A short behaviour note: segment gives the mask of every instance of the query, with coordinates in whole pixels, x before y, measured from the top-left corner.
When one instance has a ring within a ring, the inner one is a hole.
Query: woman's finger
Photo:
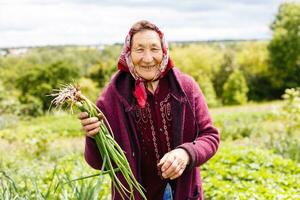
[[[170,172],[167,178],[168,178],[172,179],[170,178],[176,176],[179,172],[181,170],[182,166],[178,164],[172,172]]]
[[[97,117],[89,117],[91,118],[82,119],[81,122],[82,126],[84,126],[95,123],[99,121]]]
[[[88,125],[86,125],[84,126],[84,130],[87,132],[88,132],[97,128],[100,127],[100,122],[99,121]]]
[[[182,174],[184,171],[186,167],[187,166],[182,166],[178,173],[177,173],[169,178],[172,180],[175,179],[182,175]]]
[[[98,128],[96,128],[88,132],[87,133],[86,135],[93,138],[98,132],[99,132],[100,128],[99,126]]]
[[[157,166],[160,167],[164,164],[167,159],[169,155],[169,153],[166,153],[161,159],[159,163],[158,162]]]
[[[88,116],[89,116],[87,112],[81,112],[80,114],[79,112],[78,119],[82,120],[83,119],[88,118]]]
[[[161,171],[164,172],[169,169],[169,168],[172,164],[175,158],[172,154],[169,154],[164,162],[161,167]]]
[[[165,178],[169,178],[171,174],[175,171],[178,165],[178,161],[177,163],[176,159],[173,158],[172,160],[170,159],[168,159],[162,167],[162,176]]]

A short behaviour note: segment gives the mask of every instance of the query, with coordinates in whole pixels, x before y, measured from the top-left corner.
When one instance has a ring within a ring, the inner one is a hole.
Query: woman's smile
[[[144,66],[146,65],[140,65],[136,66],[136,70],[137,74],[146,80],[151,80],[155,78],[157,78],[157,76],[159,73],[159,66],[158,64],[156,65],[150,65]]]
[[[131,58],[136,72],[139,76],[145,80],[149,81],[154,79],[158,77],[161,62],[162,62],[163,55],[160,38],[157,32],[150,30],[147,30],[136,33],[133,37],[132,42]]]
[[[152,65],[154,66],[140,66],[143,70],[150,71],[157,68],[156,65]]]

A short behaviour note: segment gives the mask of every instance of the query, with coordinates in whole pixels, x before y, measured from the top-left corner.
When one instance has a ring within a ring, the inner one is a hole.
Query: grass
[[[68,138],[73,137],[79,137],[84,134],[80,131],[81,126],[76,116],[72,116],[66,113],[61,113],[53,115],[51,114],[35,118],[26,118],[13,123],[9,124],[4,128],[0,132],[0,138],[4,139],[11,142],[20,140],[23,141],[29,138],[32,139],[41,137],[41,135],[47,136],[47,138],[55,138],[60,137],[58,138],[64,137]]]
[[[232,142],[228,142],[222,144],[217,155],[200,168],[202,168],[203,182],[205,194],[207,199],[288,199],[300,199],[300,188],[298,187],[300,184],[300,165],[291,159],[287,159],[275,154],[271,151],[260,148],[256,148],[252,146],[240,145]]]
[[[244,106],[233,106],[221,108],[211,109],[214,120],[218,128],[222,129],[222,145],[215,157],[203,166],[204,191],[206,199],[299,199],[299,165],[299,143],[296,138],[300,138],[299,130],[295,130],[294,136],[289,136],[285,133],[286,128],[278,112],[281,102],[271,102],[262,104],[252,104]],[[83,156],[84,144],[83,134],[80,130],[80,123],[76,117],[61,113],[57,113],[35,118],[21,119],[17,122],[7,123],[6,128],[0,129],[0,199],[106,199],[110,199],[110,181],[108,177],[101,180],[93,178],[65,185],[54,193],[54,189],[58,182],[63,182],[86,175],[98,173],[85,163]]]
[[[15,199],[13,198],[22,199],[109,199],[110,195],[110,185],[108,177],[101,177],[101,179],[96,177],[80,181],[67,183],[71,180],[78,177],[91,174],[93,170],[84,163],[86,162],[82,159],[82,155],[73,153],[59,158],[59,160],[53,161],[49,161],[46,157],[37,159],[25,159],[20,161],[12,160],[7,160],[1,165],[0,176],[0,184],[2,184],[2,188],[0,188],[0,200],[2,194],[3,199]]]
[[[244,105],[225,106],[213,108],[210,108],[210,112],[214,115],[222,114],[226,113],[230,115],[230,114],[235,113],[262,113],[266,112],[275,111],[283,105],[283,101],[272,101],[268,102],[264,102],[260,103],[254,102],[249,102],[248,104]]]

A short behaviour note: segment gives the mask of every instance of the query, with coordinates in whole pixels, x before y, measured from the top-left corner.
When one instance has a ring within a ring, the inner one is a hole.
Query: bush
[[[96,102],[96,100],[98,97],[100,93],[100,88],[98,88],[96,83],[90,79],[86,78],[80,78],[79,81],[79,85],[81,90],[84,95],[94,102]]]
[[[224,85],[223,88],[223,93],[222,97],[223,103],[227,105],[244,104],[247,102],[247,93],[249,89],[248,89],[246,81],[243,75],[239,70],[235,70],[228,78],[228,79]]]
[[[27,94],[19,97],[20,102],[22,103],[20,106],[20,111],[21,115],[25,116],[26,115],[35,116],[33,117],[39,116],[43,114],[43,104],[42,100],[37,97],[33,96],[29,94]]]
[[[115,72],[117,68],[117,67],[113,65],[114,64],[110,61],[108,62],[99,62],[96,64],[90,67],[87,73],[87,76],[91,79],[96,83],[97,83],[98,87],[104,87],[105,85],[110,79],[114,71]]]
[[[206,101],[209,107],[215,107],[219,105],[219,104],[217,100],[216,93],[213,86],[212,81],[206,76],[199,76],[197,80],[196,80],[198,83],[206,99]]]
[[[8,91],[4,86],[2,82],[0,80],[0,112],[2,115],[7,114],[13,114],[17,115],[20,114],[20,103],[17,98],[16,95],[17,95],[17,91],[14,90],[9,92]]]
[[[35,116],[41,114],[42,111],[48,110],[50,106],[51,98],[48,96],[54,88],[59,88],[63,84],[67,84],[73,81],[76,81],[80,74],[79,69],[66,61],[57,61],[46,65],[35,65],[28,69],[22,74],[18,77],[17,82],[17,87],[21,92],[19,99],[23,105],[25,103],[25,114],[27,114]]]
[[[196,44],[189,44],[185,45],[174,45],[174,47],[170,54],[176,66],[181,70],[186,73],[190,75],[196,79],[200,76],[207,76],[211,81],[214,75],[214,74],[218,69],[222,60],[223,54],[219,46],[215,45],[201,44],[202,45]]]
[[[272,132],[269,137],[265,143],[268,148],[273,150],[276,153],[288,158],[290,158],[300,163],[300,138],[299,140],[300,132],[300,88],[293,88],[291,89],[286,89],[283,96],[284,100],[284,104],[280,112],[281,122],[283,129],[281,132]]]
[[[253,112],[255,113],[236,111],[223,111],[225,112],[213,116],[214,122],[214,123],[220,130],[221,139],[222,141],[231,140],[237,140],[245,138],[255,137],[260,136],[260,135],[262,131],[262,126],[261,121],[265,121],[265,119],[268,114],[267,113],[263,113]]]
[[[275,97],[272,87],[269,68],[268,63],[268,58],[269,58],[267,46],[268,43],[265,41],[258,41],[256,42],[253,41],[241,43],[236,51],[236,61],[238,65],[243,73],[247,82],[249,88],[248,99],[258,101],[264,100],[271,99]]]
[[[300,165],[289,159],[285,159],[278,155],[274,154],[270,151],[252,147],[237,146],[233,143],[223,143],[218,152],[210,161],[202,166],[203,183],[205,199],[238,199],[242,200],[255,199],[300,199],[300,190],[299,186],[300,182]]]
[[[213,82],[216,93],[219,98],[221,98],[223,93],[223,87],[226,81],[232,72],[237,68],[237,64],[235,62],[235,56],[233,51],[232,50],[228,50],[224,53],[223,57],[222,62],[218,71],[216,72],[214,77],[213,78]]]
[[[266,141],[264,145],[269,149],[270,149],[275,153],[280,155],[286,158],[289,158],[294,160],[299,163],[300,163],[300,139],[294,135],[289,136],[284,133],[280,132],[282,133],[274,132],[276,133],[270,134],[270,136]]]
[[[287,89],[286,88],[285,93],[283,96],[285,103],[285,104],[283,107],[282,113],[285,118],[286,125],[288,134],[292,134],[292,132],[298,129],[299,131],[300,127],[300,88],[290,88],[292,89]]]

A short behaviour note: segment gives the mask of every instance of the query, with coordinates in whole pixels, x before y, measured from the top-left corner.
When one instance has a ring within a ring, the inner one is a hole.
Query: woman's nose
[[[150,53],[152,52],[146,51],[145,52],[143,56],[143,62],[150,63],[154,60],[152,59],[154,59],[152,54]]]

